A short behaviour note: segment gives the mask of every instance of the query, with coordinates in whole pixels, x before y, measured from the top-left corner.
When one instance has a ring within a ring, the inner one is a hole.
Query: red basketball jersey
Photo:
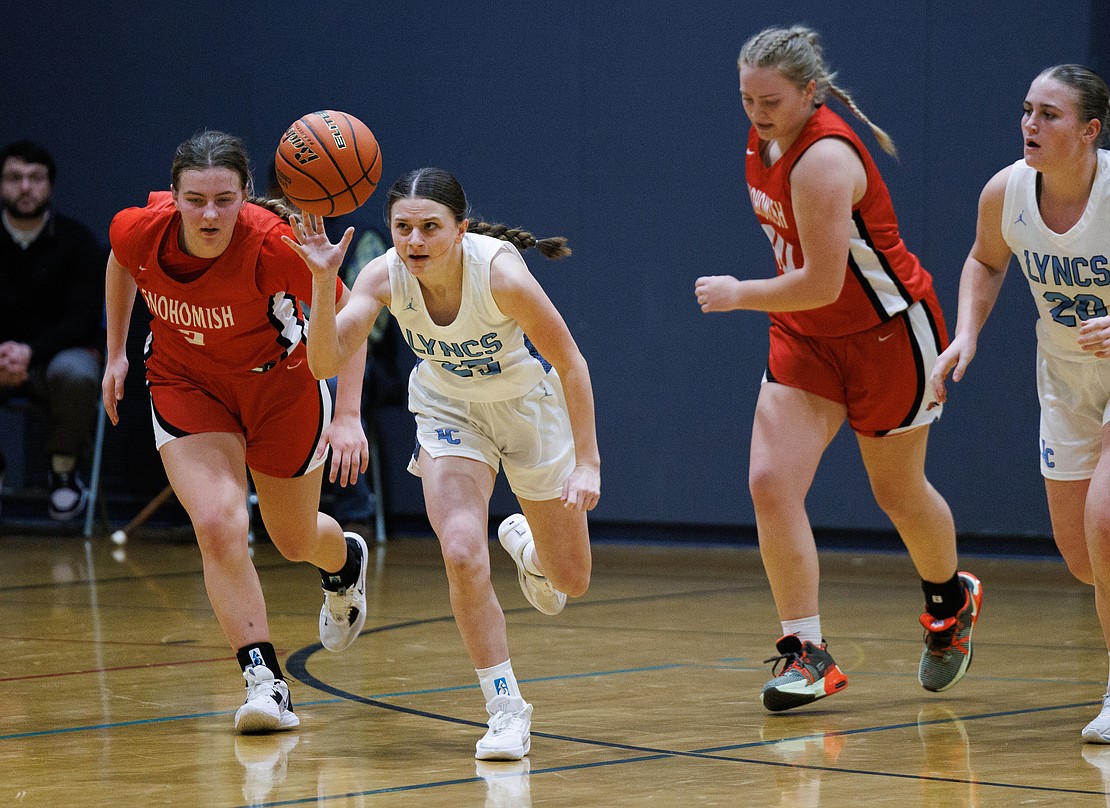
[[[759,138],[754,126],[749,133],[746,160],[746,176],[749,193],[756,216],[771,241],[779,275],[805,266],[791,203],[790,171],[809,147],[820,138],[839,137],[849,142],[858,154],[866,170],[867,191],[852,211],[853,228],[844,286],[836,302],[811,310],[770,313],[771,318],[797,333],[814,336],[839,336],[864,330],[887,321],[923,297],[932,289],[932,278],[901,240],[890,194],[868,150],[846,121],[823,105],[815,111],[795,141],[771,167],[765,166],[759,153]]]
[[[280,237],[292,234],[287,222],[275,214],[250,202],[241,209],[229,247],[203,269],[204,261],[187,256],[177,244],[181,221],[169,192],[152,192],[146,207],[125,209],[114,217],[109,233],[114,256],[131,273],[151,313],[151,343],[147,359],[148,372],[158,375],[190,375],[267,370],[294,352],[305,340],[306,328],[298,300],[311,301],[311,274],[303,261]],[[190,264],[203,270],[199,277],[184,282],[168,274],[163,267]],[[337,282],[337,299],[343,287]]]

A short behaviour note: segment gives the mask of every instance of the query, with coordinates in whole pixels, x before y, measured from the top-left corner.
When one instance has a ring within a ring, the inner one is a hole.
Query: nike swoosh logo
[[[894,335],[892,334],[886,334],[888,335],[878,337],[878,341],[882,342],[887,340],[888,339]]]
[[[747,155],[755,155],[756,152],[750,149],[747,149],[746,152]]]
[[[296,364],[286,366],[287,370],[291,370],[296,368],[300,366],[302,364],[303,360],[299,360]]]

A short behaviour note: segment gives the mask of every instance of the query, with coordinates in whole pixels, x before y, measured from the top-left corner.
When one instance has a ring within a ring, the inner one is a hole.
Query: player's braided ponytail
[[[286,200],[251,196],[247,201],[270,211],[287,221],[291,215],[301,219],[301,212],[289,205]]]
[[[548,259],[558,259],[571,255],[572,251],[567,245],[567,240],[563,237],[554,237],[538,239],[530,232],[515,228],[510,228],[503,224],[478,221],[469,223],[468,232],[494,237],[511,243],[522,252],[530,248],[535,248]]]
[[[766,67],[775,69],[798,88],[803,88],[811,81],[815,82],[814,103],[823,104],[830,93],[838,99],[860,120],[869,127],[882,149],[893,157],[898,155],[891,137],[863,113],[848,92],[834,83],[835,73],[829,70],[824,58],[823,49],[817,32],[805,26],[796,25],[789,28],[774,27],[765,29],[750,38],[743,46],[738,61],[738,66]]]

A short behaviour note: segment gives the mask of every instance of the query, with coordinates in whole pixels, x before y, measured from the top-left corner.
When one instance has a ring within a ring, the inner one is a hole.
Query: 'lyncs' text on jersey
[[[479,340],[469,340],[449,343],[433,338],[427,338],[418,333],[414,335],[410,329],[406,329],[405,334],[406,339],[412,350],[419,356],[451,358],[476,358],[494,354],[502,348],[503,344],[499,339],[496,332],[487,333]]]
[[[142,289],[142,294],[151,312],[161,320],[175,326],[210,329],[219,329],[235,327],[232,306],[214,307],[197,307],[181,301],[152,293]]]
[[[1057,285],[1082,287],[1110,285],[1110,269],[1107,258],[1103,255],[1070,257],[1045,254],[1025,250],[1023,255],[1026,273],[1031,281],[1039,283],[1051,283]]]

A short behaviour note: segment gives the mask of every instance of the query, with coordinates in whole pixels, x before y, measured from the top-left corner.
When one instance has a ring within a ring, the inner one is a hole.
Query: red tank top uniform
[[[852,207],[852,228],[844,284],[836,301],[814,309],[771,313],[771,346],[767,378],[846,404],[851,427],[862,434],[881,435],[930,422],[940,411],[927,416],[927,376],[937,354],[947,345],[947,331],[930,275],[901,239],[889,191],[865,145],[845,120],[825,106],[817,108],[793,143],[772,166],[764,166],[757,130],[750,129],[745,166],[749,197],[758,220],[770,240],[779,275],[802,268],[805,261],[792,208],[790,173],[810,145],[823,138],[838,137],[851,144],[865,168],[867,187],[862,199]],[[923,304],[910,318],[907,314],[917,301]]]
[[[246,437],[248,466],[275,477],[295,477],[318,465],[313,456],[323,429],[330,423],[332,402],[326,386],[311,375],[304,346],[306,325],[297,300],[311,300],[311,275],[301,258],[280,239],[292,233],[287,222],[264,208],[248,203],[241,209],[229,247],[215,259],[192,258],[178,246],[181,221],[169,192],[153,192],[146,206],[125,209],[114,217],[109,233],[114,256],[131,274],[152,316],[146,350],[146,368],[159,446],[170,438],[205,432],[238,432]]]

